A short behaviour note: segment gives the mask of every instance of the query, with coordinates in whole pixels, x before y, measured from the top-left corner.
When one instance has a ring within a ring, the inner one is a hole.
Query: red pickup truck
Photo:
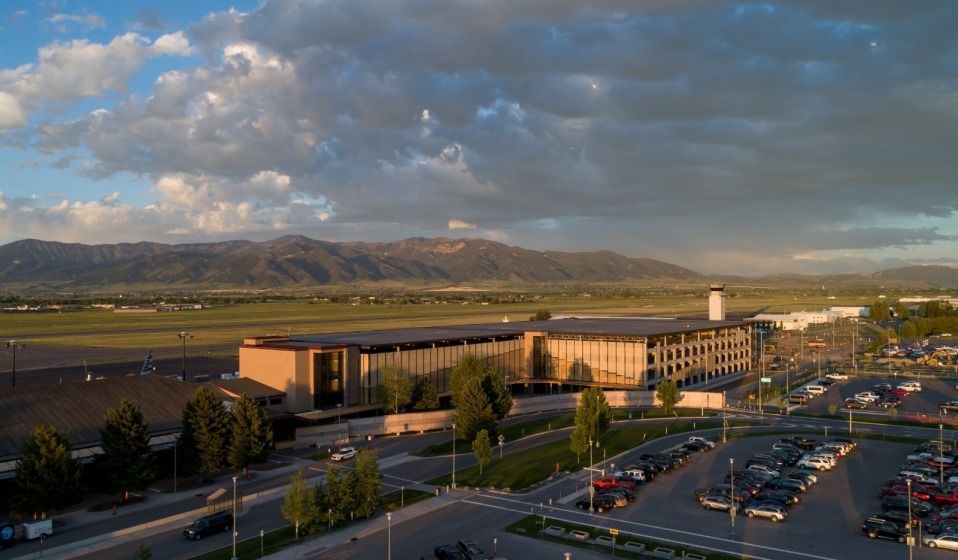
[[[594,479],[592,483],[594,488],[597,490],[605,490],[613,488],[625,488],[629,490],[634,490],[637,486],[636,482],[631,479],[613,476],[607,476]]]
[[[958,504],[958,491],[951,491],[953,492],[935,493],[933,495],[933,500],[935,504]]]

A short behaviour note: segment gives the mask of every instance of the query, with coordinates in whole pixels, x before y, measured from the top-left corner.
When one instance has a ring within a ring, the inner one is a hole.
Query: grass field
[[[226,347],[235,355],[235,348],[245,337],[292,334],[361,331],[384,329],[525,320],[541,309],[547,309],[554,317],[569,315],[680,317],[706,317],[708,312],[707,290],[703,289],[681,294],[669,293],[599,298],[586,293],[571,294],[537,295],[528,301],[512,296],[507,304],[487,296],[476,296],[476,300],[426,304],[374,304],[350,305],[307,300],[221,305],[200,310],[133,314],[97,309],[57,312],[7,312],[0,315],[4,335],[43,345],[68,347],[130,349],[173,347],[178,344],[176,333],[186,330],[192,334],[191,347]],[[747,316],[763,311],[781,312],[841,305],[860,305],[874,301],[871,294],[843,296],[842,300],[829,300],[825,294],[801,294],[783,291],[750,289],[744,293],[728,289],[727,310],[730,316]]]

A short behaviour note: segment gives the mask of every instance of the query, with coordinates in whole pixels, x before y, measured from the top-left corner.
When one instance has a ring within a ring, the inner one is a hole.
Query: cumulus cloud
[[[943,22],[954,20],[958,7],[928,3],[923,10],[869,3],[635,2],[609,8],[606,2],[561,0],[449,2],[435,0],[322,2],[287,0],[267,2],[248,13],[223,9],[155,40],[130,31],[101,44],[83,38],[49,43],[32,63],[0,70],[0,129],[27,128],[6,141],[39,151],[73,172],[96,181],[132,176],[150,184],[151,204],[137,208],[113,198],[48,207],[9,204],[6,212],[57,213],[69,224],[74,209],[148,215],[155,236],[262,236],[291,231],[342,240],[442,235],[461,230],[529,248],[576,251],[605,249],[668,261],[704,272],[848,270],[922,258],[958,247],[954,159],[958,40]],[[190,62],[155,74],[148,91],[128,91],[146,61],[159,56],[186,57]],[[102,99],[93,111],[27,124],[39,110]],[[159,14],[141,14],[142,29],[161,28]]]

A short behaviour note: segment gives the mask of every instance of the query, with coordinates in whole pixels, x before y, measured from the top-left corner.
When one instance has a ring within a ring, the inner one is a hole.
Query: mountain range
[[[926,266],[889,269],[866,275],[817,276],[787,275],[760,278],[728,276],[711,278],[686,268],[653,259],[629,258],[610,251],[580,252],[534,251],[482,239],[416,238],[380,243],[318,241],[302,236],[287,236],[264,242],[238,241],[192,244],[165,244],[149,242],[91,245],[27,239],[0,246],[0,285],[7,291],[87,291],[107,289],[149,290],[232,289],[285,289],[368,283],[419,285],[505,285],[647,281],[683,284],[704,284],[710,281],[755,283],[770,282],[804,285],[878,286],[891,283],[905,287],[942,288],[958,286],[958,269],[942,266]]]

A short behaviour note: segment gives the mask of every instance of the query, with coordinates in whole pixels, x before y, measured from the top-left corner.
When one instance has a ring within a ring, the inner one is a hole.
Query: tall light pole
[[[232,502],[233,516],[232,554],[231,560],[238,560],[236,548],[236,538],[238,534],[237,525],[237,510],[236,506],[237,498],[237,476],[232,476],[233,486],[233,498]]]
[[[737,507],[734,495],[734,470],[733,466],[734,462],[734,458],[729,458],[730,468],[730,480],[729,484],[730,486],[731,506],[729,510],[731,525],[730,534],[734,539],[735,530],[734,529],[734,523]]]
[[[594,510],[593,495],[594,497],[593,474],[593,469],[592,471],[593,463],[593,442],[591,438],[589,439],[590,461],[589,465],[590,481],[589,491],[590,501],[590,506],[589,510],[591,514]]]
[[[26,345],[16,340],[11,340],[6,343],[6,347],[12,349],[12,387],[15,387],[16,383],[16,353],[17,349],[22,349]]]
[[[387,560],[391,560],[391,521],[392,513],[388,511],[386,515],[387,519],[387,545],[388,543],[387,552]]]
[[[182,381],[186,382],[186,343],[187,339],[194,337],[190,333],[183,331],[178,334],[178,337],[182,339]]]
[[[908,518],[909,522],[908,527],[908,540],[909,556],[909,560],[913,560],[913,548],[914,542],[912,534],[912,526],[911,519],[912,521],[911,504],[911,488],[912,482],[910,478],[906,480],[908,491]]]
[[[940,474],[939,489],[943,486],[943,436],[943,424],[939,422],[939,450],[937,459],[939,463],[940,470]]]
[[[728,405],[726,399],[726,391],[722,391],[723,423],[723,443],[727,443],[727,435],[726,431],[727,427],[727,421],[726,414]]]
[[[452,489],[456,489],[456,428],[456,424],[454,423],[452,424],[453,436],[453,445],[452,468]]]
[[[857,366],[856,349],[856,345],[858,337],[858,320],[854,319],[855,330],[855,334],[852,343],[852,353],[853,367],[854,373],[857,377]]]

